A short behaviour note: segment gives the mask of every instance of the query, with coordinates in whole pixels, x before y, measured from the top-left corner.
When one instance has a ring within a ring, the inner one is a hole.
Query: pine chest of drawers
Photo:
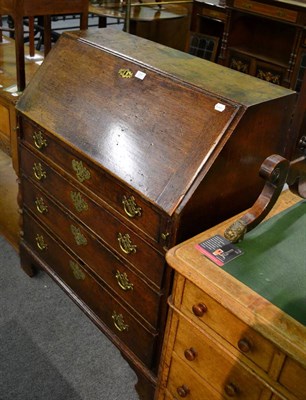
[[[152,399],[154,390],[167,309],[166,300],[172,283],[171,272],[165,265],[165,251],[179,241],[246,207],[252,202],[261,189],[262,183],[257,173],[263,160],[274,151],[287,156],[293,147],[287,130],[296,94],[286,89],[273,86],[177,51],[116,30],[104,29],[99,31],[63,34],[27,87],[17,105],[19,122],[20,194],[19,203],[22,210],[22,237],[20,249],[22,267],[31,275],[33,266],[44,268],[118,347],[139,375],[138,390],[141,398]]]
[[[245,251],[237,265],[235,259],[222,267],[216,265],[202,254],[197,248],[197,244],[217,234],[222,236],[225,230],[236,218],[222,223],[171,249],[166,256],[167,260],[176,272],[172,295],[169,299],[170,309],[155,400],[165,400],[185,398],[191,400],[239,399],[244,400],[304,400],[306,396],[306,371],[305,262],[305,218],[306,203],[287,191],[283,194],[269,217],[274,215],[266,229],[263,224],[247,234],[244,240],[249,243],[239,244]],[[288,245],[293,243],[299,251],[299,256],[290,256],[296,249],[289,250]],[[287,260],[291,258],[290,269]],[[285,210],[285,214],[279,215]]]

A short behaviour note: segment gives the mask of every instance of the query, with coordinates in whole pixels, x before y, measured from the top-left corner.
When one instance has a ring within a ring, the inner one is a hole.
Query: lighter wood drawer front
[[[290,22],[296,22],[298,14],[296,11],[286,9],[278,7],[273,6],[268,4],[258,3],[253,1],[247,0],[235,0],[234,5],[235,7],[251,12],[271,17]]]
[[[64,179],[53,169],[47,164],[30,152],[24,151],[21,160],[21,165],[24,173],[33,182],[47,192],[50,193],[81,221],[88,226],[120,257],[125,259],[128,263],[132,265],[142,274],[159,288],[162,283],[165,262],[164,257],[155,249],[109,212],[101,206],[94,202],[77,188]],[[77,212],[72,199],[72,193],[81,197],[86,207],[82,212]],[[39,167],[41,169],[35,170]],[[51,223],[56,222],[52,220]]]
[[[138,314],[152,325],[156,327],[158,320],[158,312],[160,297],[158,293],[154,291],[130,269],[129,269],[94,237],[91,232],[68,215],[49,198],[48,196],[26,180],[23,181],[24,202],[25,206],[38,218],[51,229],[52,232],[57,236],[79,256],[94,272],[126,302],[138,312]]]
[[[220,400],[220,395],[206,382],[177,356],[174,352],[171,360],[171,364],[169,376],[167,384],[167,390],[171,395],[170,400],[177,400],[183,398],[190,400]]]
[[[270,365],[275,351],[276,351],[272,343],[265,339],[255,331],[249,327],[209,296],[190,282],[186,280],[185,288],[183,293],[182,310],[187,316],[200,326],[206,324],[239,350],[243,354],[267,372]]]
[[[53,163],[63,168],[64,172],[72,177],[76,182],[99,196],[119,213],[125,219],[137,227],[144,233],[159,242],[160,238],[160,232],[161,216],[151,207],[147,204],[135,193],[123,185],[119,185],[115,179],[111,179],[100,167],[99,171],[86,159],[76,152],[75,155],[71,149],[66,149],[62,143],[58,143],[51,134],[50,134],[41,127],[30,122],[24,118],[22,122],[23,124],[23,139],[24,143],[37,153],[38,152]]]
[[[223,348],[219,346],[216,342],[212,341],[208,335],[205,335],[195,328],[187,321],[187,320],[180,318],[179,325],[174,350],[182,359],[186,360],[186,363],[197,372],[219,392],[225,398],[230,397],[248,400],[258,400],[264,385],[259,381],[238,362],[239,360],[226,354]]]
[[[24,215],[24,239],[46,264],[53,267],[52,269],[60,278],[93,313],[125,344],[150,368],[152,364],[155,342],[157,335],[144,328],[144,326],[131,316],[127,310],[103,287],[91,276],[80,261],[61,246],[51,235],[48,231],[41,226],[25,212]]]
[[[302,400],[306,400],[306,370],[301,365],[289,358],[286,361],[279,379],[279,382],[285,387],[292,393],[300,399]]]

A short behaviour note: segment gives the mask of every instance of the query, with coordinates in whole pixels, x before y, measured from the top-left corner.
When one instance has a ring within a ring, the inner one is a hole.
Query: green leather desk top
[[[236,245],[245,253],[222,267],[222,268],[291,316],[306,326],[306,201],[302,201],[261,224],[252,231],[246,234],[244,240]]]

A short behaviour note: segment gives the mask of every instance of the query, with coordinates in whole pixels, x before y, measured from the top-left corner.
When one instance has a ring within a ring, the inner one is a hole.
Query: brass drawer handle
[[[44,135],[42,131],[40,130],[34,132],[33,137],[34,144],[37,149],[41,150],[45,147],[47,147],[47,141],[44,137]]]
[[[88,169],[84,166],[83,165],[82,161],[72,160],[72,167],[76,174],[77,179],[82,183],[84,181],[90,179],[91,175]]]
[[[124,323],[124,319],[122,315],[123,314],[117,314],[114,310],[112,316],[113,322],[117,330],[121,332],[126,331],[127,331],[129,327],[128,325]]]
[[[45,170],[43,168],[41,164],[42,163],[34,163],[33,167],[33,171],[34,175],[37,180],[41,180],[46,179],[47,175]]]
[[[226,384],[224,389],[226,394],[230,397],[233,397],[239,394],[239,391],[237,387],[233,383],[230,383]]]
[[[130,283],[126,273],[121,273],[121,272],[117,270],[115,277],[116,277],[117,281],[118,284],[121,289],[125,291],[133,290],[134,287],[132,283]]]
[[[86,276],[85,275],[85,274],[81,268],[78,264],[77,262],[70,260],[69,263],[69,265],[75,278],[78,280],[84,280]]]
[[[133,218],[136,216],[140,217],[142,212],[142,209],[136,204],[135,199],[133,196],[128,197],[128,198],[125,196],[123,196],[122,202],[125,213],[129,216],[127,217]]]
[[[194,361],[197,356],[197,354],[196,350],[192,347],[190,348],[185,350],[184,353],[185,358],[189,361]]]
[[[193,305],[192,310],[195,316],[196,315],[198,317],[202,317],[207,311],[207,306],[205,304],[201,303],[200,303],[196,305]]]
[[[89,207],[85,200],[83,198],[80,192],[73,192],[72,190],[70,194],[71,198],[71,199],[75,208],[77,212],[87,211]]]
[[[70,225],[70,228],[75,240],[76,244],[79,245],[87,245],[87,240],[85,236],[81,233],[80,229],[73,225]]]
[[[243,338],[238,341],[238,347],[242,352],[247,353],[251,351],[253,346],[251,341],[247,338]]]
[[[177,388],[177,392],[179,396],[183,398],[187,397],[190,392],[190,390],[187,386],[183,384],[183,385]]]
[[[42,251],[47,250],[48,247],[43,236],[44,235],[41,235],[37,234],[35,240],[36,240],[36,244],[38,248],[38,249]]]
[[[48,207],[44,202],[43,198],[41,197],[36,197],[35,203],[37,211],[42,214],[44,214],[48,212]]]
[[[127,234],[123,235],[120,233],[119,233],[117,238],[119,243],[120,248],[125,254],[136,253],[137,249],[137,246],[133,244],[132,243],[129,235]]]

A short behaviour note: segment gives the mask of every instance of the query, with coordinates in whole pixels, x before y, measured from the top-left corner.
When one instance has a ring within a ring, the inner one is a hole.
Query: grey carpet
[[[41,272],[33,278],[29,278],[19,267],[19,257],[15,250],[0,236],[0,400],[129,400],[138,400],[134,386],[137,381],[136,375],[117,349],[64,293],[45,272]]]

